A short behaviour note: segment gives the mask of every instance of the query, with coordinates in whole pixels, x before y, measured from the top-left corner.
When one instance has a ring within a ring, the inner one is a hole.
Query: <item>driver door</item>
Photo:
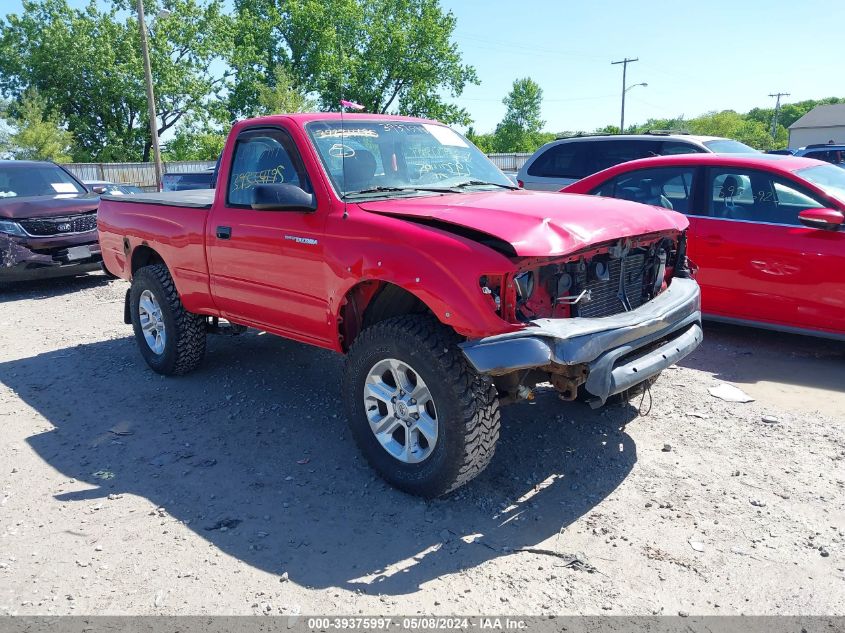
[[[207,224],[207,248],[212,288],[218,307],[225,318],[318,345],[326,345],[331,339],[328,311],[325,260],[323,256],[323,241],[326,209],[318,208],[315,212],[256,210],[251,207],[255,185],[286,182],[298,186],[308,192],[314,191],[295,144],[287,132],[279,128],[262,127],[244,130],[237,137],[228,182],[218,183],[218,187],[226,187],[225,204],[215,208]]]

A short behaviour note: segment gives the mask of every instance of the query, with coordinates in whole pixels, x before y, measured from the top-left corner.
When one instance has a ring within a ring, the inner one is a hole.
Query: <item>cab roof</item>
[[[240,127],[257,123],[271,123],[283,120],[292,121],[302,126],[312,121],[341,121],[341,112],[308,112],[305,113],[279,114],[242,120],[236,125]],[[396,121],[405,122],[442,124],[435,120],[398,115],[355,112],[343,113],[342,118],[344,122],[361,121]]]

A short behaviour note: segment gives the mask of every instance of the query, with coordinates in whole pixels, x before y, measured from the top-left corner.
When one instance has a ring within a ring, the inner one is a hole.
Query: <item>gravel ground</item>
[[[845,614],[845,411],[837,405],[845,388],[845,345],[724,327],[708,327],[706,344],[680,367],[665,371],[645,401],[593,411],[583,405],[560,403],[552,391],[540,391],[535,402],[506,407],[501,441],[492,465],[474,482],[445,499],[428,502],[399,493],[377,479],[359,456],[346,428],[338,397],[340,357],[260,333],[211,338],[205,364],[189,377],[166,379],[146,368],[122,319],[124,285],[93,274],[83,278],[12,286],[0,291],[0,429],[0,614],[455,614]],[[743,404],[720,401],[707,391],[727,378],[758,400]]]

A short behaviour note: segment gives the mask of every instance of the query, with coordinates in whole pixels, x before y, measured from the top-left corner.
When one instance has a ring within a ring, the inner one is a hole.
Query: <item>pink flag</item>
[[[341,100],[340,103],[342,107],[348,108],[356,110],[362,110],[366,107],[357,103],[345,100]]]

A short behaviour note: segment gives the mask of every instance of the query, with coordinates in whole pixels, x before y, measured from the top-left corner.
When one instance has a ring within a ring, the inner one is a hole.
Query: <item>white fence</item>
[[[125,184],[136,185],[148,190],[154,190],[156,185],[154,167],[152,163],[70,163],[62,165],[83,181],[102,180]],[[526,153],[503,153],[488,155],[492,162],[504,171],[518,171],[532,154]],[[164,163],[164,173],[180,173],[200,171],[216,166],[214,161],[178,161]]]
[[[518,171],[532,155],[531,153],[501,153],[497,154],[488,154],[488,158],[500,169],[504,171]]]
[[[155,172],[153,163],[70,163],[62,165],[83,181],[102,180],[125,184],[136,185],[148,190],[154,190],[156,185],[155,178]],[[214,161],[178,161],[163,163],[164,173],[180,173],[200,171],[216,166]]]

